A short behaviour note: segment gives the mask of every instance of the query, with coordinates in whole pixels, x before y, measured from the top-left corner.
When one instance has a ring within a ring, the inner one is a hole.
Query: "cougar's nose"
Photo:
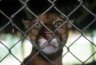
[[[44,37],[48,40],[52,38],[53,33],[49,31],[45,31],[44,33]]]

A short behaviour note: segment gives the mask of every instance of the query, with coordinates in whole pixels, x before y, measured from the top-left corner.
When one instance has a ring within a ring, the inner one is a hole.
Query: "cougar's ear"
[[[28,29],[30,27],[31,23],[32,22],[28,20],[24,20],[24,18],[22,21],[26,29]]]

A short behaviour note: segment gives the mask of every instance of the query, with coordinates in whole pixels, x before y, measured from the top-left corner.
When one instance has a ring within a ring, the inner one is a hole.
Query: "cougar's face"
[[[42,16],[39,17],[39,18],[32,21],[29,21],[31,22],[27,25],[30,26],[32,25],[31,31],[30,29],[28,36],[29,34],[29,38],[33,41],[35,41],[37,46],[40,48],[43,53],[50,54],[57,53],[55,52],[59,51],[62,44],[64,45],[66,43],[68,35],[68,32],[67,23],[63,24],[64,22],[64,18],[62,16],[55,14],[50,13],[46,14]]]

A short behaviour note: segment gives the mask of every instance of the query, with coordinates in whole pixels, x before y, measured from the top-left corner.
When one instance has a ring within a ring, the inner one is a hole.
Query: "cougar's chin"
[[[38,40],[38,45],[41,49],[42,52],[47,54],[51,54],[55,53],[59,50],[59,46],[58,42],[56,38],[53,38],[53,39],[49,41],[44,38],[42,38]]]

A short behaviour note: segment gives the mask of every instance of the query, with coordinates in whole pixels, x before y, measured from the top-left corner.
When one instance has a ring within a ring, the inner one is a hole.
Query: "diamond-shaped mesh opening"
[[[81,33],[78,31],[70,31],[68,40],[67,41],[66,46],[69,47],[75,43],[73,42],[75,42],[81,37]]]
[[[38,14],[43,13],[46,9],[50,7],[52,5],[46,0],[40,0],[42,1],[35,0],[31,0],[27,3],[29,8],[30,10],[31,8],[31,12],[32,11],[36,14]],[[37,4],[38,4],[38,5],[37,6]],[[35,7],[34,8],[34,6],[35,6]]]
[[[23,22],[25,19],[28,19],[28,18],[22,9],[18,14],[13,17],[12,19],[13,19],[13,22],[14,24],[12,24],[13,25],[14,33],[18,32],[18,31],[21,32],[23,34],[22,32],[25,32],[27,30],[25,29]],[[21,17],[23,18],[21,19]],[[19,30],[19,29],[21,29]],[[21,31],[20,31],[21,30]]]
[[[82,62],[76,59],[71,53],[68,52],[66,55],[64,55],[62,60],[63,64],[65,64],[65,65],[68,64],[68,65],[71,65],[72,64],[74,65],[74,63],[78,65],[78,64],[83,64],[81,63]],[[69,58],[71,59],[71,61],[69,61]],[[71,61],[72,61],[72,62]]]
[[[49,38],[51,39],[47,39],[50,41],[54,36],[54,31],[46,26],[46,25],[41,22],[37,20],[33,20],[32,23],[34,24],[31,24],[29,28],[28,27],[27,31],[32,33],[29,34],[35,36],[33,35],[38,35],[36,34],[43,36],[41,35],[45,34],[44,30],[50,31],[49,32],[53,35]],[[32,42],[34,42],[34,40],[31,39]],[[35,41],[35,42],[36,42],[37,41]],[[33,43],[33,44],[34,44],[35,43]],[[31,36],[31,37],[32,37],[32,36]]]
[[[1,0],[0,3],[0,11],[1,9],[4,13],[5,11],[5,15],[6,13],[9,17],[10,16],[16,12],[20,7],[20,5],[19,0],[14,0],[16,1],[11,0],[9,1],[5,0]]]
[[[55,2],[55,7],[56,7],[62,12],[67,15],[73,10],[80,4],[77,0],[58,0],[56,1]]]
[[[83,2],[84,6],[94,13],[95,15],[96,11],[96,4],[95,6],[96,1],[94,0],[83,0]]]
[[[90,52],[91,52],[90,42],[83,37],[81,37],[70,47],[69,48],[71,53],[73,53],[78,59],[82,60],[83,63],[87,58],[89,58],[91,54]],[[88,48],[88,51],[85,52],[85,50],[87,50]],[[88,56],[86,56],[84,55],[88,54]],[[84,42],[81,41],[82,39],[83,41]],[[80,48],[81,46],[82,48],[83,49]],[[75,46],[75,47],[74,48],[74,46]]]
[[[85,32],[93,33],[94,34],[95,33],[91,31],[95,31],[93,30],[96,29],[95,24],[96,26],[96,20],[94,18],[90,23],[90,25],[87,25],[85,28],[84,32],[87,33]],[[91,35],[92,35],[92,34],[91,34]]]
[[[96,18],[92,14],[87,11],[84,8],[80,7],[78,10],[76,10],[76,13],[75,12],[71,16],[74,16],[75,15],[75,16],[78,15],[77,17],[78,17],[74,22],[74,24],[76,26],[76,28],[79,28],[80,30],[83,30],[85,27],[92,23],[92,21]],[[76,14],[76,15],[75,14]],[[74,29],[74,28],[73,29]]]

